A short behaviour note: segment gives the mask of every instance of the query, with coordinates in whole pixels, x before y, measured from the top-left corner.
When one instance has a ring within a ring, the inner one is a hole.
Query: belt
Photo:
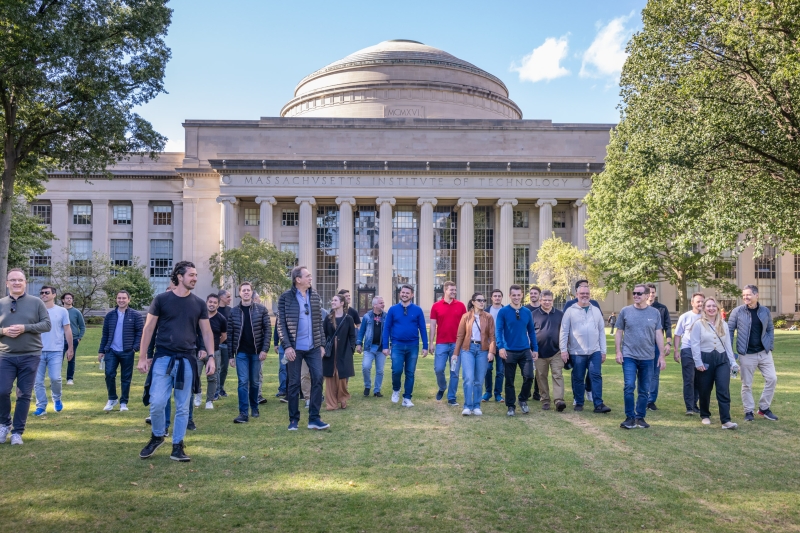
[[[480,345],[481,343],[481,341],[476,341],[472,340],[471,339],[470,344],[475,344]]]

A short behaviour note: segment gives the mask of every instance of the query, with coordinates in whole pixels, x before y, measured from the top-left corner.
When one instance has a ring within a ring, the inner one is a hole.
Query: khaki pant
[[[305,360],[303,359],[301,369],[301,390],[304,400],[310,400],[311,394],[311,381],[310,372]]]
[[[564,362],[559,352],[550,358],[538,358],[535,362],[536,376],[542,403],[550,403],[550,393],[548,381],[548,373],[552,370],[553,390],[553,394],[555,402],[563,401],[564,395],[564,385],[563,374]]]
[[[772,352],[762,351],[755,354],[739,355],[739,363],[741,370],[741,378],[742,386],[741,393],[744,411],[746,413],[754,411],[755,407],[752,391],[752,385],[753,379],[756,369],[760,371],[765,381],[764,388],[759,401],[759,408],[763,411],[770,408],[773,398],[777,382],[777,377],[772,356]]]
[[[347,388],[347,379],[339,379],[337,369],[334,367],[334,377],[324,377],[326,410],[334,410],[339,409],[339,404],[341,404],[341,408],[345,409],[347,405],[347,401],[351,398]]]

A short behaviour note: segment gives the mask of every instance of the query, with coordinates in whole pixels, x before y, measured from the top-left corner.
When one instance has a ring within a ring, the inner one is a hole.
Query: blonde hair
[[[721,337],[728,334],[727,328],[721,317],[718,304],[715,298],[710,297],[705,300],[701,314],[700,320],[704,326],[709,327],[715,331],[717,335]],[[712,320],[706,313],[705,307],[712,300],[718,308],[717,313]]]

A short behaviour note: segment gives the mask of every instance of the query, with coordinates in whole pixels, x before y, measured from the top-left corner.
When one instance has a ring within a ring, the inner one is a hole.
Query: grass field
[[[652,429],[625,431],[617,427],[624,418],[621,368],[610,357],[604,366],[604,400],[613,410],[611,414],[542,412],[533,401],[531,414],[508,419],[501,404],[487,403],[482,418],[460,416],[461,409],[433,401],[436,390],[432,357],[419,360],[413,410],[390,403],[390,377],[387,363],[383,399],[363,398],[359,359],[350,387],[353,398],[347,410],[322,414],[332,428],[325,433],[305,430],[306,410],[298,432],[287,432],[287,407],[273,399],[277,384],[277,357],[269,354],[264,391],[271,396],[260,417],[247,425],[231,424],[237,413],[235,372],[226,384],[231,397],[218,401],[214,410],[196,409],[197,431],[188,433],[185,444],[193,462],[182,465],[169,460],[166,445],[150,460],[140,460],[137,455],[150,436],[141,399],[143,377],[135,372],[129,413],[102,412],[107,393],[95,359],[100,329],[90,329],[79,349],[75,386],[65,387],[63,412],[38,419],[30,414],[23,447],[0,446],[0,523],[5,531],[364,531],[608,531],[753,532],[800,531],[800,415],[800,332],[779,332],[775,354],[779,382],[773,408],[781,421],[743,424],[739,381],[732,381],[732,414],[741,427],[733,432],[720,430],[716,414],[710,428],[683,414],[679,365],[671,361],[661,378],[660,411],[648,414]],[[759,375],[754,383],[759,392],[763,382]]]

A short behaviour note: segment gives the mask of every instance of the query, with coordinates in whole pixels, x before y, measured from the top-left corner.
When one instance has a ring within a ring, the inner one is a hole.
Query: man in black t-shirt
[[[361,319],[359,316],[358,311],[351,306],[351,297],[349,289],[341,289],[338,291],[338,295],[343,296],[347,302],[348,308],[347,314],[353,319],[355,326],[358,327],[361,323]]]
[[[140,454],[140,459],[150,458],[164,442],[165,430],[165,407],[174,390],[176,412],[173,427],[173,449],[170,458],[184,463],[191,459],[185,454],[183,439],[187,429],[193,384],[200,381],[195,360],[198,325],[202,334],[205,346],[214,346],[214,340],[208,317],[208,310],[204,301],[191,293],[197,282],[197,272],[193,262],[181,261],[175,265],[171,277],[176,289],[156,296],[150,306],[141,339],[141,346],[148,346],[152,336],[157,328],[156,351],[151,361],[143,349],[140,354],[138,370],[147,375],[152,361],[152,371],[149,377],[150,413],[152,425],[152,437]],[[209,359],[206,368],[207,375],[215,373],[215,360]]]
[[[217,294],[209,294],[206,299],[206,304],[208,311],[209,321],[214,339],[214,345],[213,352],[208,354],[206,359],[198,359],[200,371],[212,356],[213,357],[216,370],[213,374],[209,374],[207,378],[207,395],[205,409],[213,409],[213,403],[217,398],[218,382],[221,363],[220,345],[226,341],[227,335],[227,320],[218,310],[219,299]]]
[[[219,371],[218,392],[218,397],[228,397],[224,387],[227,377],[229,362],[229,355],[226,343],[221,343],[220,347],[221,363]],[[231,308],[231,295],[229,291],[223,289],[218,292],[219,302],[218,312],[228,321],[230,320]]]

